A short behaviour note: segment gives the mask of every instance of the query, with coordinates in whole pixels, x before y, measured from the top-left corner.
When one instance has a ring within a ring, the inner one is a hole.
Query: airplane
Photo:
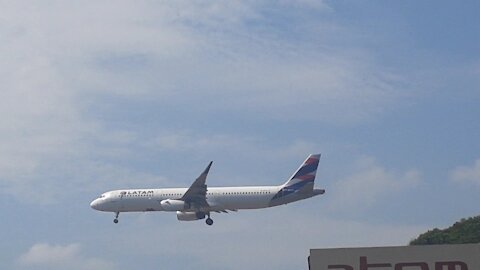
[[[141,189],[116,190],[105,192],[98,198],[92,201],[90,205],[95,210],[115,213],[114,223],[118,223],[118,217],[121,212],[135,212],[158,211],[176,212],[178,221],[187,221],[200,220],[208,217],[205,221],[207,225],[212,225],[213,221],[211,217],[211,212],[222,213],[235,212],[242,209],[256,209],[267,208],[286,204],[320,195],[325,193],[325,189],[314,189],[314,183],[321,154],[313,154],[308,157],[289,179],[284,184],[277,186],[255,186],[233,187],[207,187],[206,179],[213,162],[209,163],[207,167],[189,188]]]

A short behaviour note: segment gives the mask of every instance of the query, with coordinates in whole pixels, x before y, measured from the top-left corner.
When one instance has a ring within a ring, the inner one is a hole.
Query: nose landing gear
[[[116,224],[117,224],[119,220],[118,221],[119,212],[116,212],[115,219],[112,221]]]

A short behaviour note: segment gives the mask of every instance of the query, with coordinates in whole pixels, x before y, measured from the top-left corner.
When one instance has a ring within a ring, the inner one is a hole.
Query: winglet
[[[200,178],[204,177],[205,178],[206,178],[213,163],[213,161],[210,161],[210,162],[207,167],[199,177]]]
[[[213,161],[211,161],[206,168],[195,181],[191,186],[192,187],[203,187],[205,185],[207,176],[212,165]]]

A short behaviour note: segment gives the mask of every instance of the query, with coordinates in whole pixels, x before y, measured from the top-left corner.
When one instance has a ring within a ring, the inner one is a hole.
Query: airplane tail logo
[[[282,185],[280,191],[275,195],[273,199],[277,199],[281,198],[298,191],[313,191],[314,182],[320,158],[320,154],[315,154],[308,157],[300,167],[286,183]]]
[[[310,155],[300,167],[294,174],[283,186],[287,188],[297,190],[301,188],[305,185],[309,183],[313,183],[315,179],[317,170],[319,163],[320,158],[320,154],[316,154],[314,155]]]

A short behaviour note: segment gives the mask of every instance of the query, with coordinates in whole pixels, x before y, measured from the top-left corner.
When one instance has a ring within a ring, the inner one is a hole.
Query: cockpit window
[[[99,197],[101,198],[105,198],[106,197],[105,194],[103,194]]]

